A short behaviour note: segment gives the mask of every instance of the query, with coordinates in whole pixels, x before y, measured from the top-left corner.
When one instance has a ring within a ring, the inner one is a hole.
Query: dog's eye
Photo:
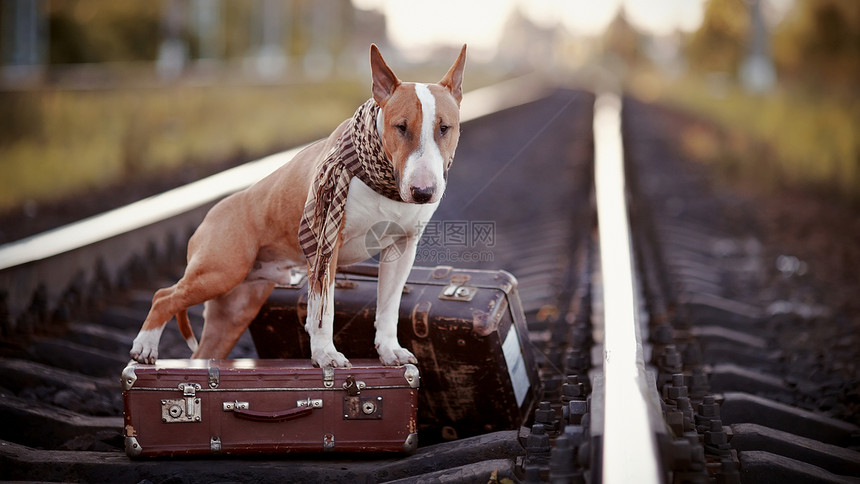
[[[395,128],[399,131],[401,135],[405,135],[407,131],[407,127],[405,123],[403,123],[395,125]]]
[[[450,126],[446,125],[441,125],[440,127],[440,131],[442,135],[445,135],[450,128]]]

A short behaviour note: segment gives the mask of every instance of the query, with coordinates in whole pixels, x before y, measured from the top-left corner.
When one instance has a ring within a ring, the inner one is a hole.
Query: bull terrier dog
[[[309,332],[312,362],[319,367],[350,367],[349,361],[333,344],[334,273],[339,266],[353,264],[374,256],[364,244],[369,229],[378,222],[395,222],[407,232],[383,236],[378,245],[380,260],[374,341],[381,362],[386,366],[416,362],[414,355],[399,344],[397,337],[398,312],[402,289],[413,264],[420,235],[442,198],[459,138],[459,118],[466,45],[442,80],[434,84],[401,82],[386,63],[375,44],[371,46],[372,97],[358,109],[353,117],[341,123],[329,137],[310,145],[270,175],[244,190],[227,197],[212,207],[189,241],[185,274],[175,285],[156,291],[149,312],[129,354],[137,362],[153,364],[157,359],[159,339],[167,322],[174,316],[195,358],[226,358],[277,284],[288,284],[293,269],[307,267],[309,294],[305,329]],[[205,302],[204,326],[199,345],[188,321],[187,307]]]

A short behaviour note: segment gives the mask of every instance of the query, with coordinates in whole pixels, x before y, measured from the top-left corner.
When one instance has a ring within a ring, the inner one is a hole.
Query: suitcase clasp
[[[367,386],[363,381],[356,381],[353,375],[349,375],[346,379],[347,380],[343,383],[343,387],[346,391],[349,396],[355,396],[360,395],[361,391]]]
[[[162,421],[166,423],[199,422],[202,416],[200,398],[196,396],[196,391],[201,389],[200,384],[189,384],[181,383],[177,388],[183,392],[183,398],[175,399],[165,399],[161,400],[162,414]]]
[[[323,372],[323,383],[325,388],[332,388],[334,384],[334,368],[330,366],[326,366],[322,368]]]
[[[469,276],[462,274],[454,274],[451,278],[449,283],[443,290],[438,299],[447,300],[462,301],[467,302],[472,300],[478,291],[478,287],[468,286],[466,284],[469,280]]]
[[[218,367],[209,367],[208,372],[208,384],[210,388],[217,388],[220,383],[220,372]]]

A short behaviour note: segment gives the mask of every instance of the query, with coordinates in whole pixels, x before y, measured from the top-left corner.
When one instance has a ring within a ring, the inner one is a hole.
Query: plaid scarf
[[[351,179],[355,176],[378,193],[392,200],[401,201],[393,170],[393,165],[386,157],[376,126],[377,114],[380,108],[371,98],[357,109],[343,133],[321,164],[310,188],[299,228],[298,239],[308,262],[309,289],[319,292],[328,288],[333,274],[329,274],[329,263],[343,223],[347,196]],[[321,311],[326,304],[322,300]]]

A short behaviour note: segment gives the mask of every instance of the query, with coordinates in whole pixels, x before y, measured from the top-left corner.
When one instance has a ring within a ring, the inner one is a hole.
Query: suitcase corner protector
[[[418,388],[420,385],[420,373],[417,367],[413,364],[408,363],[404,365],[404,377],[407,382],[411,388]]]
[[[418,434],[413,432],[408,435],[403,445],[403,451],[408,454],[413,454],[417,450],[418,444]]]
[[[127,365],[122,372],[122,384],[123,390],[127,391],[131,389],[134,385],[137,379],[136,372],[135,374],[136,362],[132,359]]]
[[[518,281],[516,277],[511,272],[504,270],[499,269],[496,278],[500,284],[500,288],[507,294],[511,292],[511,290],[518,287]]]
[[[143,450],[136,438],[128,435],[125,439],[125,451],[128,457],[137,457],[141,454]]]

